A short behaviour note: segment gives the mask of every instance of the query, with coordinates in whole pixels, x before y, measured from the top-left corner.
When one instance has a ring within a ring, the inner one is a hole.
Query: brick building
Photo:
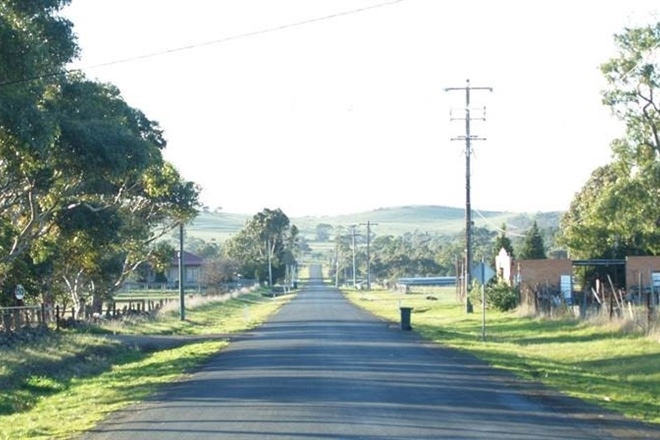
[[[545,294],[551,295],[558,294],[561,290],[562,276],[573,276],[575,266],[599,265],[599,260],[587,261],[576,261],[569,259],[547,259],[543,260],[515,260],[511,262],[510,281],[520,285],[521,297],[521,302],[530,305],[537,304],[538,296]],[[625,264],[626,281],[625,286],[627,292],[648,291],[652,285],[656,288],[660,287],[660,256],[632,256],[627,258],[622,262],[615,262],[611,264]]]

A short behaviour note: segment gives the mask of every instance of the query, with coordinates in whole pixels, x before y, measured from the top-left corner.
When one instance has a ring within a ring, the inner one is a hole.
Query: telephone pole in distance
[[[367,271],[367,290],[371,290],[371,284],[370,261],[370,236],[371,226],[379,224],[368,221],[366,222],[367,230],[367,245],[366,249]],[[360,225],[365,225],[365,223],[361,223]]]
[[[355,288],[357,283],[356,276],[356,225],[351,225],[350,228],[351,228],[352,244],[352,270],[353,284],[353,288]]]
[[[466,313],[473,313],[473,307],[469,298],[469,289],[471,284],[472,250],[472,219],[471,206],[470,173],[470,159],[472,152],[471,142],[486,139],[472,135],[470,129],[471,120],[475,118],[471,115],[470,102],[470,93],[474,90],[484,90],[492,92],[492,87],[472,87],[468,78],[465,87],[455,87],[445,88],[445,92],[454,91],[465,91],[465,113],[464,117],[456,118],[451,117],[451,120],[465,120],[465,135],[456,137],[451,139],[452,141],[461,140],[465,140],[466,172],[466,202],[465,213],[466,243],[464,273],[464,289],[466,301]],[[485,114],[476,119],[485,120]]]

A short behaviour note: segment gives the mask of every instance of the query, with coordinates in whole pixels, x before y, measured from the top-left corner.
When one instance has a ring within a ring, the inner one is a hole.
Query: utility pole
[[[356,276],[356,225],[351,225],[352,245],[352,266],[353,284],[353,288],[355,288],[357,283]]]
[[[371,284],[370,263],[370,230],[371,226],[376,225],[378,225],[378,223],[372,223],[368,220],[366,224],[367,228],[367,245],[366,249],[367,269],[367,290],[371,290]],[[363,223],[359,224],[362,225],[366,225]]]
[[[183,223],[179,223],[179,240],[178,263],[179,290],[180,308],[180,320],[185,320],[185,300],[184,277],[184,227]]]
[[[473,308],[469,298],[469,290],[471,283],[472,251],[472,242],[471,238],[472,234],[471,193],[470,186],[470,159],[472,152],[471,141],[486,139],[472,135],[470,129],[470,124],[472,119],[470,105],[470,92],[473,90],[486,90],[492,92],[492,87],[471,87],[469,79],[466,79],[466,87],[455,87],[445,88],[445,92],[452,91],[465,91],[465,116],[462,118],[451,118],[451,120],[465,120],[465,136],[459,136],[451,139],[452,141],[461,140],[465,141],[466,170],[465,174],[466,182],[466,205],[465,209],[466,241],[464,275],[466,306],[466,313],[473,313]],[[476,119],[485,120],[485,107],[484,110],[484,115]]]
[[[337,242],[335,245],[335,287],[339,287],[339,245]]]

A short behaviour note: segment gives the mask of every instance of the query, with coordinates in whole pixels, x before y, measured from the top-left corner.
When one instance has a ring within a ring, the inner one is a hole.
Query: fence
[[[0,307],[0,333],[14,332],[26,328],[44,327],[54,323],[57,328],[68,325],[76,319],[75,309],[58,305],[48,306],[41,304],[41,305],[13,307]],[[150,314],[158,310],[173,299],[166,298],[157,300],[137,299],[116,300],[105,305],[104,318],[115,319],[131,315]],[[90,307],[84,307],[82,313],[77,318],[87,320],[95,318]]]
[[[44,305],[37,305],[35,306],[26,306],[8,307],[0,308],[0,331],[7,332],[26,327],[33,327],[44,326],[48,322]]]
[[[126,281],[118,292],[145,291],[178,291],[179,287],[178,281],[170,282],[138,282]],[[184,287],[187,291],[191,290],[200,293],[205,289],[203,284],[196,282],[184,282]]]
[[[154,297],[145,292],[140,295],[132,295],[120,292],[111,301],[105,302],[100,313],[95,313],[91,306],[87,305],[77,314],[74,307],[59,305],[37,305],[17,307],[0,307],[0,333],[9,333],[25,328],[45,327],[52,323],[56,327],[74,325],[76,320],[92,320],[96,318],[115,319],[120,319],[127,316],[150,315],[155,313],[168,303],[179,300],[179,295],[173,295],[171,291],[166,291],[164,296],[160,288]],[[253,286],[255,282],[251,280],[242,280],[240,282],[226,283],[223,288],[229,291],[238,290],[244,287]],[[195,286],[195,292],[187,288],[185,295],[197,295],[199,286]]]
[[[537,314],[552,315],[568,311],[576,317],[584,318],[596,314],[600,314],[611,319],[627,319],[633,321],[641,328],[649,332],[654,330],[660,324],[660,294],[655,288],[634,286],[627,293],[622,289],[616,289],[612,286],[597,289],[591,288],[581,292],[572,291],[568,297],[558,286],[536,285],[532,287],[526,286],[521,291],[521,304],[532,306]]]
[[[178,299],[171,298],[149,299],[141,299],[137,298],[133,299],[123,299],[117,298],[105,305],[105,311],[103,315],[105,318],[114,319],[120,318],[124,316],[146,314],[150,314],[160,309],[166,304],[173,301],[178,301]],[[91,317],[88,313],[87,319]]]

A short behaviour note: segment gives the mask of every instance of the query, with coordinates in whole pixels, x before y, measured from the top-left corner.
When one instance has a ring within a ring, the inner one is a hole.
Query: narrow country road
[[[405,332],[364,312],[347,302],[337,290],[323,285],[319,279],[305,286],[295,299],[285,306],[265,325],[232,343],[189,379],[169,386],[148,401],[115,414],[96,428],[81,437],[86,440],[200,439],[262,440],[267,439],[473,439],[504,440],[527,439],[565,440],[660,438],[660,430],[604,414],[576,403],[571,399],[551,397],[537,386],[518,381],[504,373],[492,369],[468,355],[424,343],[413,332]]]

